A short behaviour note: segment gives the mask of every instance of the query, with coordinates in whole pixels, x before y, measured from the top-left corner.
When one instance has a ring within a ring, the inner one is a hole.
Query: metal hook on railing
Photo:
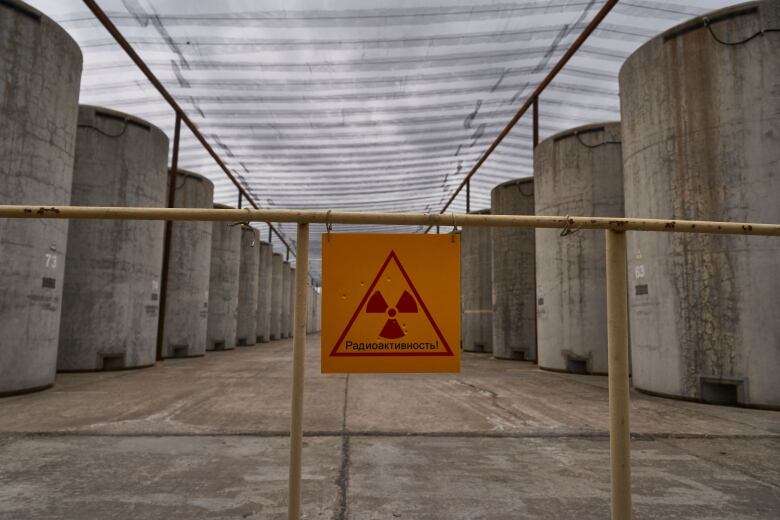
[[[571,224],[573,224],[573,220],[567,214],[564,218],[564,225],[562,230],[560,233],[560,237],[565,237],[573,234],[581,230],[581,226],[574,229],[571,228]]]
[[[458,229],[454,212],[451,212],[453,229],[451,233],[451,242],[454,243],[455,239],[455,235],[457,234],[459,230]]]
[[[331,239],[332,223],[330,222],[331,212],[333,210],[327,210],[325,218],[325,222],[327,235],[327,240],[329,244]]]

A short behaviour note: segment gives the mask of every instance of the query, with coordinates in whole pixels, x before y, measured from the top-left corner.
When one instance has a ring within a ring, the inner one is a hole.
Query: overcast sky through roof
[[[438,212],[479,157],[605,2],[593,0],[502,1],[406,0],[271,1],[101,0],[97,1],[263,208]],[[540,103],[540,138],[577,125],[619,119],[617,72],[625,59],[643,42],[680,21],[735,2],[716,0],[687,0],[680,2],[622,0],[542,96]],[[105,106],[143,117],[173,136],[174,113],[80,0],[26,0],[62,25],[81,45],[85,59],[80,102]],[[471,210],[490,207],[490,189],[501,182],[532,174],[531,117],[524,117],[471,182]],[[215,201],[236,205],[237,190],[189,132],[183,128],[180,167],[207,175],[215,184]],[[322,226],[312,226],[311,273],[319,281]],[[336,226],[334,231],[417,231],[421,228]],[[465,212],[465,190],[450,209]],[[295,224],[284,224],[281,231],[294,242]],[[284,253],[280,243],[275,241],[275,250]]]

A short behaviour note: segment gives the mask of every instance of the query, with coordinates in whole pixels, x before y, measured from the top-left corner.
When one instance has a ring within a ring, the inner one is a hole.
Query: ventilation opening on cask
[[[708,379],[702,378],[700,381],[700,392],[701,400],[706,403],[713,404],[733,406],[743,404],[741,397],[742,392],[741,381],[724,380],[716,379]]]
[[[589,373],[587,364],[587,360],[583,359],[579,359],[567,356],[566,361],[566,370],[571,373],[578,374],[587,374]]]
[[[225,342],[223,341],[216,341],[218,342],[214,342],[213,347],[216,350],[224,350],[225,348]]]
[[[525,361],[526,359],[525,351],[511,351],[509,359],[521,361]]]
[[[189,351],[188,345],[181,345],[177,346],[173,346],[172,349],[172,353],[173,357],[186,357],[188,354],[188,349]]]
[[[110,355],[101,355],[100,357],[99,370],[103,370],[107,371],[114,370],[120,370],[125,368],[125,354],[112,354]]]

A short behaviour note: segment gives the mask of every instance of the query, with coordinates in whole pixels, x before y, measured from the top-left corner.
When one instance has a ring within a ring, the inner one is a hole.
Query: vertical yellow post
[[[611,520],[628,520],[632,519],[630,458],[629,389],[629,349],[628,326],[627,277],[626,267],[627,259],[625,232],[606,230],[607,313],[608,321],[608,363],[611,478]]]
[[[308,284],[309,224],[301,223],[297,227],[295,295],[294,310],[293,351],[293,383],[292,394],[289,481],[288,504],[288,520],[299,520],[301,507],[301,484],[303,429],[304,362],[305,354]]]

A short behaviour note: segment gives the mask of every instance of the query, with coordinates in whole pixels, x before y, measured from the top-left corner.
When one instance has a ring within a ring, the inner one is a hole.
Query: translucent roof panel
[[[603,0],[530,0],[526,1],[452,0],[273,0],[260,2],[249,0],[98,0],[103,9],[172,94],[262,208],[438,212],[485,149],[604,4]],[[626,0],[620,2],[545,92],[540,101],[540,137],[578,125],[619,118],[617,73],[622,63],[640,44],[676,23],[734,2],[715,0],[676,1]],[[85,61],[80,102],[105,106],[143,117],[173,135],[174,115],[165,102],[80,0],[27,0],[63,26],[82,45]],[[522,120],[471,181],[471,209],[489,208],[491,188],[504,181],[532,175],[531,117]],[[215,201],[236,205],[237,190],[186,128],[182,135],[180,166],[207,176],[215,182]],[[319,280],[322,226],[313,226],[311,274]],[[418,228],[336,226],[335,231],[422,231]],[[450,209],[465,212],[465,190]],[[280,229],[294,243],[295,225],[280,225]],[[275,239],[275,250],[285,252]]]

